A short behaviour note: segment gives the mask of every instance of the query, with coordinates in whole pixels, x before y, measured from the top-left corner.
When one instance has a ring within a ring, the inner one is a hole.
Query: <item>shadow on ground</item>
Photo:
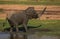
[[[49,29],[42,29],[38,28],[42,26],[41,25],[39,26],[35,27],[37,26],[29,26],[27,27],[29,31],[35,32],[36,31],[47,31],[45,32],[49,31],[53,31]],[[18,27],[19,31],[25,32],[25,28],[23,27],[19,27],[19,29]],[[4,31],[10,31],[10,26],[9,28],[5,28]],[[14,33],[16,30],[15,26],[13,29]]]

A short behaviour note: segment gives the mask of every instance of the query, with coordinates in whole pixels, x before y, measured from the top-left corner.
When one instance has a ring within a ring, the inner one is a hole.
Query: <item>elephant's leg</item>
[[[13,27],[15,26],[11,25],[10,30],[10,39],[14,39]]]
[[[8,22],[10,25],[10,32],[13,32],[13,28],[14,26],[11,20],[8,20]]]
[[[18,26],[16,24],[15,28],[16,26],[16,32],[19,32]]]
[[[25,24],[23,24],[24,29],[25,27],[25,32],[28,32],[27,25]]]
[[[27,23],[28,25],[28,19],[26,17],[23,22],[23,27],[25,28],[25,32],[28,32]]]
[[[10,26],[10,39],[14,39],[13,32],[13,28],[14,26],[10,23],[9,22]]]
[[[13,27],[14,25],[12,21],[8,19],[7,19],[10,26],[10,32],[12,32],[13,31]]]
[[[16,32],[20,31],[18,29],[18,25],[16,21],[15,23],[14,19],[11,24],[14,26],[15,26],[16,30]]]
[[[16,29],[16,33],[14,34],[16,35],[15,38],[15,39],[19,39],[19,34],[18,33],[19,31],[18,26],[19,25],[15,24]]]
[[[27,24],[25,23],[23,23],[23,28],[24,26],[25,30],[24,32],[28,33],[28,31]],[[27,34],[26,34],[22,36],[25,38],[23,39],[27,39]]]
[[[13,26],[10,27],[10,32],[13,32]]]

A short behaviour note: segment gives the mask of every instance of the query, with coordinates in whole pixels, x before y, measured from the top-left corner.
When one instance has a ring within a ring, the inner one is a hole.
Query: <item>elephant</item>
[[[13,14],[10,15],[10,14],[9,15],[7,14],[6,20],[8,20],[9,25],[9,23],[11,28],[10,28],[10,32],[12,32],[12,30],[14,26],[16,28],[16,32],[20,31],[18,30],[18,25],[22,25],[25,28],[25,32],[27,32],[28,31],[27,24],[28,24],[28,22],[30,19],[37,19],[39,17],[38,14],[34,8],[34,7],[28,7],[27,9],[21,11],[14,11],[14,12],[12,12]],[[41,15],[43,15],[43,13],[46,11],[46,7],[43,10],[42,12]],[[10,13],[10,12],[9,13]]]

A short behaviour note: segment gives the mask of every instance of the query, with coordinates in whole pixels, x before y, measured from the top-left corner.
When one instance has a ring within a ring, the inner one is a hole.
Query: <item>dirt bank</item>
[[[56,11],[60,11],[60,6],[56,6],[52,5],[53,6],[49,5],[51,6],[47,5],[8,5],[4,4],[6,5],[0,5],[0,8],[7,9],[7,10],[10,9],[20,10],[24,10],[29,7],[35,7],[35,10],[41,10],[45,7],[47,7],[46,11]],[[46,19],[46,17],[51,17],[48,19],[52,18],[50,19],[60,19],[60,16],[58,15],[44,15],[40,18],[42,19]],[[6,14],[0,14],[0,18],[6,18]],[[58,12],[59,14],[60,14],[60,12]],[[57,12],[56,12],[56,13],[57,13]]]

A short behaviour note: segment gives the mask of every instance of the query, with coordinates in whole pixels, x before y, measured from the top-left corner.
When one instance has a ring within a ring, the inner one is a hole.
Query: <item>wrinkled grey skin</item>
[[[21,25],[25,28],[26,32],[28,31],[27,26],[28,20],[33,18],[37,19],[35,18],[38,18],[38,15],[34,9],[34,7],[29,7],[25,10],[20,12],[19,11],[17,12],[12,12],[16,14],[12,14],[9,18],[8,16],[7,19],[11,27],[10,31],[12,32],[12,29],[15,25],[16,28],[17,33],[19,30],[18,29],[18,25],[19,25],[23,24]],[[44,12],[43,11],[43,13],[44,13]]]

